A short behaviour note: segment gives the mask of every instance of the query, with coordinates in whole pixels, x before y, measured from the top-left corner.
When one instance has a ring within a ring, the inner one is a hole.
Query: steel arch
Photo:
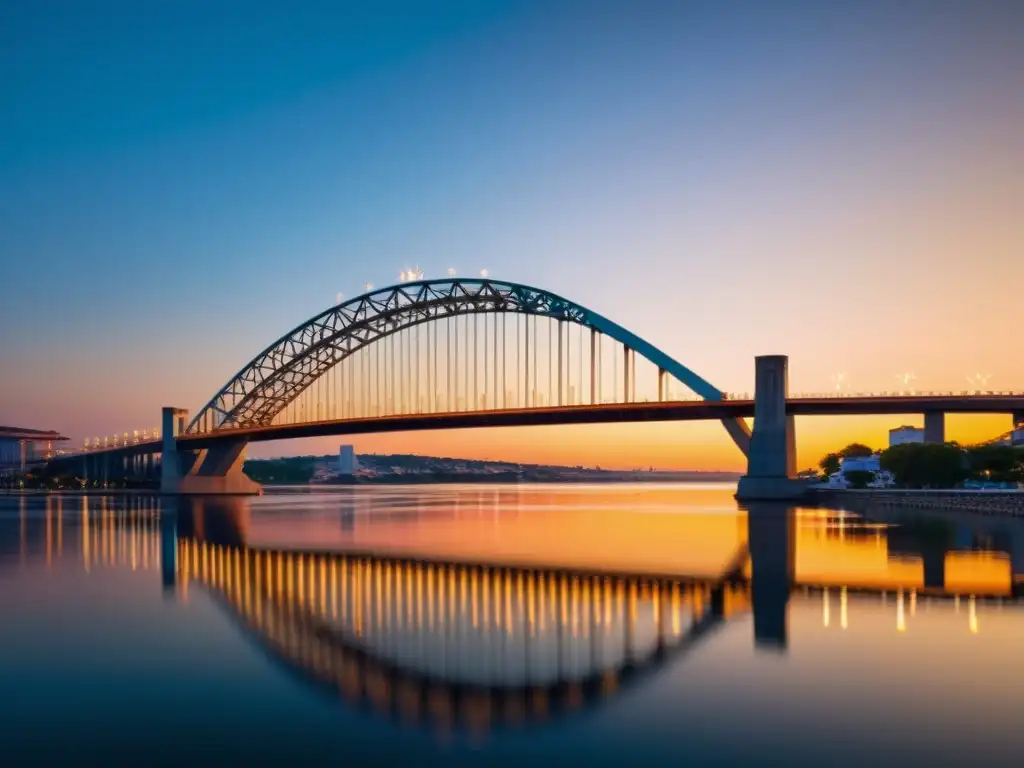
[[[485,313],[514,313],[539,316],[570,322],[593,329],[630,348],[707,400],[723,400],[723,393],[700,376],[628,330],[597,313],[550,292],[525,285],[490,279],[452,279],[414,281],[369,292],[333,307],[292,329],[249,362],[199,411],[186,430],[187,434],[241,427],[266,426],[286,406],[329,369],[362,348],[396,332],[426,322],[462,315]],[[726,419],[722,423],[744,453],[749,449],[749,431],[742,419]]]

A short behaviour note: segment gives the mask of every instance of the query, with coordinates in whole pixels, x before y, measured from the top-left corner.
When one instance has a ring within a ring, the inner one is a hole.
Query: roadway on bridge
[[[242,437],[251,442],[314,437],[390,432],[528,426],[716,420],[733,417],[753,418],[755,409],[753,400],[649,402],[511,409],[423,414],[405,414],[353,419],[342,419],[219,430],[209,433],[182,435],[177,440],[182,447],[201,448],[229,437]],[[794,398],[787,401],[787,413],[796,416],[835,416],[917,414],[930,411],[945,413],[1009,413],[1024,410],[1024,395],[909,395],[901,396]]]

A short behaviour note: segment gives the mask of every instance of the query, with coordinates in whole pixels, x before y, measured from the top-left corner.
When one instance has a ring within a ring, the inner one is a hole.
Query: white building
[[[875,454],[863,457],[854,457],[842,458],[840,461],[840,471],[844,474],[851,471],[867,471],[876,472],[880,471],[880,455]]]
[[[850,485],[845,473],[856,471],[865,471],[873,473],[874,477],[867,485],[871,488],[882,488],[894,485],[894,479],[891,473],[880,468],[880,454],[875,454],[870,456],[844,458],[840,460],[840,471],[829,476],[827,485],[831,488],[846,488]]]
[[[358,464],[354,450],[354,446],[350,445],[341,445],[339,451],[338,474],[343,475],[355,475],[358,468]]]
[[[889,447],[903,444],[914,443],[925,443],[924,429],[906,425],[889,430]]]

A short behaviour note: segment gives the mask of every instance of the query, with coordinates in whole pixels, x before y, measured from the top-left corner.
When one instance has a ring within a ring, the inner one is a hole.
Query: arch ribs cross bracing
[[[584,307],[543,289],[491,279],[449,279],[410,282],[372,291],[328,309],[291,330],[250,361],[198,413],[186,430],[188,434],[267,425],[289,404],[327,371],[368,346],[397,332],[433,321],[478,314],[501,313],[543,317],[587,327],[616,341],[647,360],[706,400],[723,400],[723,393],[697,374],[620,325]],[[722,422],[742,450],[746,450],[750,434],[741,419]]]

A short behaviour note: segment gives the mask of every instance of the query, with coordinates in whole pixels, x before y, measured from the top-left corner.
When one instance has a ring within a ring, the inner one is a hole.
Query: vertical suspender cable
[[[564,322],[560,327],[560,334],[564,328],[565,342],[564,346],[565,352],[565,371],[564,375],[565,381],[565,405],[573,405],[573,391],[571,381],[572,366],[571,363],[571,326]]]
[[[507,333],[506,314],[502,312],[501,319],[501,375],[502,397],[502,408],[508,408],[507,387]]]
[[[450,315],[446,319],[446,396],[445,400],[446,404],[446,412],[451,412],[451,320]]]
[[[525,341],[524,358],[525,374],[523,380],[523,391],[524,395],[523,402],[523,407],[530,408],[530,389],[529,385],[530,377],[530,315],[526,315],[524,320],[525,326]]]
[[[557,393],[558,399],[557,406],[563,406],[563,321],[559,318],[557,322],[558,348],[557,346],[558,380]]]
[[[583,339],[584,335],[582,326],[577,326],[578,334],[578,351],[577,366],[578,370],[577,389],[577,405],[583,405],[584,401],[583,389],[584,385],[583,372],[583,350],[584,344]]]
[[[494,366],[493,379],[494,383],[492,396],[494,403],[494,409],[500,408],[499,387],[499,327],[500,315],[496,314],[494,317]]]
[[[483,406],[486,410],[488,406],[487,393],[488,389],[489,349],[488,322],[488,316],[486,313],[483,318],[484,353],[484,374],[483,379],[484,383],[483,400]]]
[[[452,360],[452,366],[454,381],[454,406],[453,410],[457,411],[460,410],[459,403],[460,393],[458,361],[459,363],[459,317],[457,313],[454,318],[454,356]]]
[[[595,374],[596,368],[596,329],[591,328],[590,358],[590,405],[596,405],[596,378]]]
[[[479,410],[480,395],[478,383],[478,343],[479,315],[473,313],[472,317],[473,325],[473,392],[474,402],[472,410]]]
[[[554,348],[554,320],[548,319],[549,333],[549,343],[548,348],[549,352],[548,369],[549,379],[548,406],[555,406],[554,395],[554,362],[553,358]]]
[[[537,332],[538,318],[534,316],[532,325],[533,327],[533,376],[531,384],[531,399],[530,404],[534,407],[538,406],[537,399],[537,376],[538,378],[537,367],[538,356],[537,347]]]

